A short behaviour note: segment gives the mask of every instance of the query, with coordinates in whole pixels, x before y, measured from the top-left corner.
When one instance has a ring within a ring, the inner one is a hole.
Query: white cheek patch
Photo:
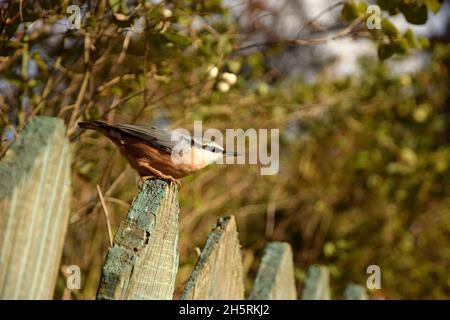
[[[217,153],[212,151],[207,148],[203,148],[196,146],[192,146],[188,144],[183,141],[175,145],[172,151],[172,162],[175,164],[179,164],[188,165],[193,170],[198,170],[203,168],[210,164],[222,159],[223,157],[222,153]]]
[[[222,158],[222,154],[219,153],[215,153],[206,149],[194,148],[194,153],[193,151],[194,157],[194,163],[192,164],[197,165],[203,167],[209,164],[216,162],[217,160]]]

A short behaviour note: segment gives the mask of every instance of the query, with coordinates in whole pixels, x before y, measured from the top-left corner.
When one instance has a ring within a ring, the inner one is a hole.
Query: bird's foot
[[[171,176],[167,175],[163,175],[162,177],[161,175],[161,179],[167,180],[171,182],[172,183],[173,183],[179,188],[181,187],[181,183],[180,181],[176,179]]]
[[[181,181],[172,177],[169,178],[170,182],[174,183],[178,188],[178,190],[181,186]]]

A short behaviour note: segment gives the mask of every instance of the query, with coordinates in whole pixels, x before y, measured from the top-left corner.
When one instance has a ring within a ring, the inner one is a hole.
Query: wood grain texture
[[[314,265],[309,268],[304,282],[304,286],[302,292],[302,300],[330,300],[329,275],[329,270],[324,266]]]
[[[113,246],[108,253],[102,269],[101,279],[97,295],[97,299],[149,300],[172,299],[178,266],[178,240],[179,220],[178,190],[175,185],[164,180],[146,180],[139,194],[134,200],[125,220],[120,226],[115,236]]]
[[[360,285],[355,284],[351,283],[346,288],[344,292],[344,299],[349,300],[368,300],[368,297],[367,293],[366,288]]]
[[[67,228],[70,209],[70,152],[69,143],[65,135],[65,128],[63,123],[60,119],[45,117],[35,117],[19,135],[0,162],[0,299],[52,299],[56,280],[59,271],[60,261]]]
[[[243,271],[242,264],[242,260],[237,232],[235,218],[232,216],[225,218],[221,218],[211,232],[208,237],[205,245],[183,292],[181,299],[192,300],[205,300],[244,299]]]
[[[297,294],[295,284],[293,258],[291,248],[289,244],[281,242],[271,242],[265,248],[252,291],[249,297],[250,300],[297,300]]]

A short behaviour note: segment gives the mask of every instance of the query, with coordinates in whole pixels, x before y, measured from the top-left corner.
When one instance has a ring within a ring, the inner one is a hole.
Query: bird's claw
[[[181,186],[181,181],[180,181],[176,179],[173,178],[169,180],[174,183],[178,188],[178,190]]]

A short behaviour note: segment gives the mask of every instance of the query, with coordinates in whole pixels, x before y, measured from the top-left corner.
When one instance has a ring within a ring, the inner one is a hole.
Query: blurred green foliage
[[[375,18],[381,20],[380,28],[368,28],[371,35],[378,43],[378,54],[380,59],[387,59],[396,54],[402,54],[409,53],[411,49],[426,48],[429,44],[427,39],[423,37],[417,37],[410,28],[402,35],[393,23],[380,12],[372,11],[365,1],[346,1],[342,9],[341,15],[344,20],[351,21],[363,18],[368,21],[374,21]],[[430,11],[434,13],[438,12],[442,5],[443,1],[435,0],[420,1],[400,0],[377,0],[376,2],[380,9],[384,10],[391,15],[402,14],[409,23],[417,25],[422,25],[426,23],[428,19],[428,12]]]
[[[246,37],[221,1],[166,1],[158,4],[142,1],[104,1],[11,1],[1,6],[0,43],[0,79],[2,83],[0,130],[20,131],[32,115],[42,114],[60,117],[66,121],[68,135],[73,143],[73,198],[71,223],[62,263],[79,265],[83,272],[83,290],[69,294],[64,289],[64,276],[60,277],[55,298],[94,298],[108,241],[107,233],[95,187],[100,184],[111,213],[113,229],[117,228],[137,190],[137,178],[112,144],[93,132],[80,133],[75,123],[80,120],[103,119],[114,122],[138,122],[190,128],[195,120],[203,120],[204,128],[281,128],[280,171],[277,176],[260,176],[256,166],[217,166],[184,179],[180,194],[181,220],[179,291],[195,263],[197,246],[202,246],[212,223],[220,216],[235,213],[243,247],[247,286],[251,285],[264,245],[270,240],[286,240],[293,246],[296,265],[296,277],[300,285],[308,265],[319,262],[330,266],[335,297],[350,282],[366,283],[366,266],[377,263],[382,269],[382,290],[370,294],[391,298],[450,298],[450,188],[450,138],[449,111],[444,109],[444,100],[448,97],[450,48],[447,44],[430,43],[409,30],[401,34],[387,16],[382,19],[382,29],[368,31],[362,23],[352,36],[370,36],[378,46],[379,57],[387,60],[361,59],[361,73],[339,79],[332,78],[326,67],[312,84],[301,77],[286,79],[275,72],[267,62],[268,57],[275,57],[284,49],[270,45],[243,53],[238,50]],[[428,16],[427,8],[435,12],[440,8],[439,1],[377,1],[386,14],[402,13],[410,23],[423,23]],[[401,58],[428,47],[429,61],[421,71],[411,74],[395,74],[391,69]],[[349,23],[367,14],[365,3],[348,1],[342,8],[342,15]],[[81,29],[66,30],[67,6],[78,3],[82,10]],[[227,83],[224,73],[237,74],[237,84]],[[270,214],[276,218],[272,229],[265,224]],[[2,152],[9,144],[2,141]]]
[[[362,270],[370,264],[378,264],[383,271],[383,288],[388,297],[403,298],[447,298],[450,290],[448,271],[450,260],[448,245],[450,238],[450,175],[449,114],[442,108],[449,88],[449,72],[448,65],[450,54],[448,48],[436,47],[428,70],[414,75],[393,76],[385,64],[364,63],[365,71],[361,81],[347,79],[341,83],[321,85],[313,91],[326,92],[333,98],[327,114],[319,119],[299,121],[307,133],[297,144],[298,158],[292,158],[293,162],[299,164],[288,175],[298,183],[299,194],[305,199],[297,208],[299,234],[308,234],[308,228],[318,228],[317,233],[308,243],[315,247],[314,260],[318,258],[330,264],[336,278],[348,281],[356,277],[363,283],[366,275],[355,275],[355,270]],[[314,227],[302,225],[302,217],[320,216]],[[323,238],[314,243],[321,233]],[[323,252],[317,249],[323,245]],[[288,211],[287,216],[295,214]]]

